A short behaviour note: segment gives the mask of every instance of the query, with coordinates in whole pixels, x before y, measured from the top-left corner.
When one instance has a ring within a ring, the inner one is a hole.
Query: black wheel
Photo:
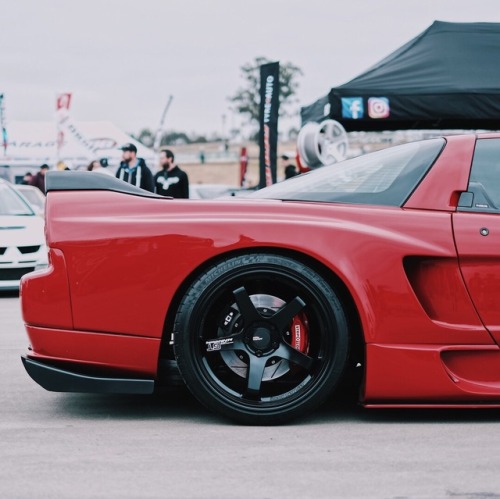
[[[176,317],[174,346],[179,369],[187,385],[198,400],[210,409],[224,416],[245,424],[273,424],[282,423],[312,410],[322,403],[334,389],[341,377],[348,356],[349,336],[346,318],[337,295],[321,276],[311,269],[290,258],[264,254],[254,254],[232,258],[210,268],[189,288],[181,303]]]

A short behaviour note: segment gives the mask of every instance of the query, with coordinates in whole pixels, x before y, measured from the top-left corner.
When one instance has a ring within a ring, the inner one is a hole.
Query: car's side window
[[[470,209],[481,212],[500,212],[500,139],[478,139],[476,144],[469,182],[468,191],[472,195],[470,198],[471,202]]]

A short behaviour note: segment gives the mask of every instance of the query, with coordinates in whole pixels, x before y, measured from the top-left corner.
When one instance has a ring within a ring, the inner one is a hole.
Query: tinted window
[[[469,182],[469,186],[468,191],[473,194],[472,208],[476,211],[496,211],[500,209],[500,139],[478,139],[476,144]]]
[[[401,145],[365,155],[312,171],[255,192],[251,197],[291,200],[335,202],[392,206],[402,206],[425,175],[443,148],[445,143],[443,138],[429,140]]]

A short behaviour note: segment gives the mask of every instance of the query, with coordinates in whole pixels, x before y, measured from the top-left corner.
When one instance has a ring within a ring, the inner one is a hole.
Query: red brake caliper
[[[291,324],[290,331],[289,343],[297,350],[305,354],[309,353],[308,352],[309,344],[309,334],[308,323],[307,318],[304,313],[300,313],[294,317]]]

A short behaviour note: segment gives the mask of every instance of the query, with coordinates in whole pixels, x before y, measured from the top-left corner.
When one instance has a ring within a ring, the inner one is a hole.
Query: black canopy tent
[[[418,129],[500,129],[500,23],[454,23],[435,21],[429,28],[371,68],[349,82],[331,89],[328,95],[301,110],[302,126],[308,122],[319,122],[329,118],[339,121],[347,131],[372,131]]]

